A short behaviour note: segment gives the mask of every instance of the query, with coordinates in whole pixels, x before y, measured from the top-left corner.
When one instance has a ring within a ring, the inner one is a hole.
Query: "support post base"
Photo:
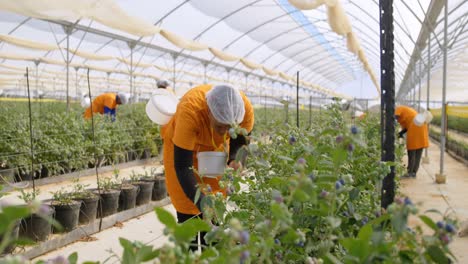
[[[438,184],[445,184],[446,182],[446,176],[447,175],[438,173],[434,176],[436,176],[436,178],[435,182]]]
[[[429,157],[423,157],[422,159],[422,163],[425,164],[429,164],[430,162],[430,161]]]

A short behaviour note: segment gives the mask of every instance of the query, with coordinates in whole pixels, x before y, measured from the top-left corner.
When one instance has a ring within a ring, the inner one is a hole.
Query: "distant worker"
[[[402,177],[406,178],[410,177],[415,178],[419,167],[422,155],[423,149],[429,147],[428,132],[428,127],[426,122],[420,126],[416,124],[414,119],[418,115],[417,111],[410,107],[406,106],[397,106],[395,110],[395,117],[403,129],[399,133],[399,138],[402,138],[405,133],[407,133],[406,144],[408,159],[407,173]]]
[[[113,122],[115,120],[117,105],[126,104],[129,100],[129,95],[126,93],[104,93],[95,98],[92,103],[92,109],[93,113],[98,113],[110,116]],[[88,119],[92,117],[91,110],[91,106],[86,109],[84,115],[84,119]]]

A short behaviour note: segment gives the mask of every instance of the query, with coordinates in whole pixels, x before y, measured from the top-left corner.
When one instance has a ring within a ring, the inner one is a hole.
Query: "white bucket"
[[[90,107],[91,103],[91,101],[89,97],[88,96],[84,96],[86,97],[83,97],[81,101],[81,105],[83,108],[87,108]]]
[[[207,151],[209,152],[200,152],[197,154],[198,162],[198,172],[200,176],[210,177],[214,177],[222,175],[227,165],[227,154],[224,152]]]
[[[420,127],[425,124],[426,119],[424,114],[417,114],[413,120],[413,122],[416,126]]]
[[[425,122],[429,124],[432,120],[433,118],[433,116],[431,112],[429,111],[425,111],[424,116],[425,114]]]
[[[173,115],[175,114],[178,102],[178,100],[174,94],[165,89],[157,89],[150,98],[146,106],[146,113],[149,118],[155,123],[160,125],[164,125],[168,123]]]

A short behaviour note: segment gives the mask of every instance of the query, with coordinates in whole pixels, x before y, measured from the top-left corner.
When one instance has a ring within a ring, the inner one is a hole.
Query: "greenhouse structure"
[[[468,0],[181,0],[163,1],[137,0],[0,0],[0,263],[438,263],[468,263],[468,85]]]

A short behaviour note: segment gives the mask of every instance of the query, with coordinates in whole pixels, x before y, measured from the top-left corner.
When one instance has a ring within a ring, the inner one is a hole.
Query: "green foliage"
[[[455,130],[464,133],[468,133],[468,118],[459,117],[455,116],[448,116],[447,123],[449,129]],[[441,121],[441,116],[434,116],[431,122],[431,123],[440,127]]]
[[[85,189],[90,186],[88,185],[90,184],[83,184],[79,183],[79,178],[77,178],[73,180],[73,184],[71,193],[70,194],[74,199],[78,199],[91,198],[95,196],[91,190]]]
[[[38,195],[40,194],[40,190],[38,189],[32,190],[31,188],[31,191],[25,191],[24,189],[20,189],[20,195],[18,195],[18,198],[22,199],[26,204],[29,203],[30,203],[35,200]]]
[[[95,126],[96,148],[94,145],[91,121],[84,119],[82,115],[83,109],[74,104],[70,112],[66,112],[64,103],[32,103],[32,114],[34,154],[34,172],[37,177],[45,177],[84,169],[97,164],[94,157],[95,150],[100,165],[114,164],[141,157],[144,152],[148,151],[154,156],[158,154],[158,148],[163,144],[159,134],[159,126],[151,122],[146,116],[143,104],[123,105],[118,108],[116,121],[112,122],[106,117],[99,115],[95,115]],[[31,170],[29,117],[27,103],[21,102],[1,102],[0,107],[0,163],[2,167],[11,168],[18,168],[20,174],[31,174]]]
[[[52,192],[53,197],[53,203],[59,205],[68,205],[74,203],[73,196],[73,194],[69,192],[65,191],[64,187],[59,190],[54,192]]]

